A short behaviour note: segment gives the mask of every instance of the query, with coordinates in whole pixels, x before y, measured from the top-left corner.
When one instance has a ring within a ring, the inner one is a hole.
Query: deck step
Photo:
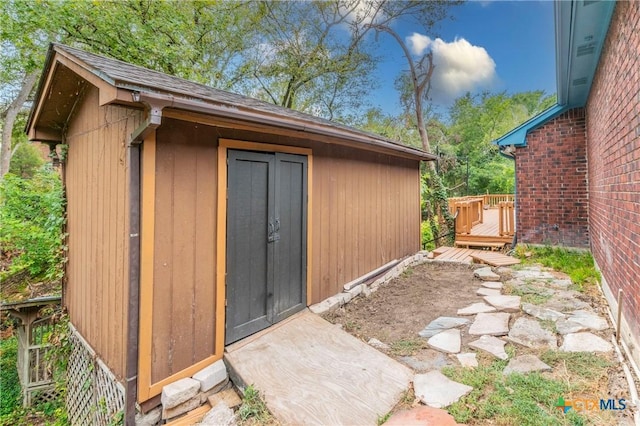
[[[493,252],[481,251],[477,251],[474,253],[470,254],[470,256],[474,261],[474,262],[487,264],[491,266],[508,266],[517,264],[521,263],[519,259],[499,253]]]
[[[461,241],[455,240],[455,247],[464,247],[468,248],[473,247],[482,247],[494,249],[500,249],[504,248],[505,244],[504,242],[499,242],[477,241],[467,241],[459,240]]]

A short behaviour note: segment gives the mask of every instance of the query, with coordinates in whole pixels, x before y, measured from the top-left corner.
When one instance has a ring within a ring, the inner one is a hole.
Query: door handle
[[[278,233],[280,229],[280,222],[279,218],[276,218],[275,223],[275,232]]]
[[[278,232],[280,226],[279,221],[279,219],[276,219],[276,221],[275,226],[273,222],[274,221],[270,221],[268,225],[268,241],[269,243],[277,241],[280,239]]]

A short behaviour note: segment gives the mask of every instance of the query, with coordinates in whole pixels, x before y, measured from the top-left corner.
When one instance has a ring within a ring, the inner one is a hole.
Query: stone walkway
[[[603,338],[595,334],[609,328],[607,320],[596,313],[590,305],[580,299],[580,293],[569,289],[571,282],[567,277],[540,267],[531,266],[518,269],[482,267],[473,271],[478,283],[477,294],[485,300],[462,308],[457,311],[457,317],[440,317],[430,322],[418,335],[426,339],[429,346],[443,354],[443,358],[454,356],[461,366],[472,368],[477,366],[476,351],[485,352],[496,358],[509,361],[503,372],[505,375],[515,373],[525,374],[537,371],[547,371],[552,369],[533,354],[517,355],[510,359],[504,349],[508,342],[513,343],[518,353],[520,349],[544,350],[550,349],[568,352],[613,352],[613,346]],[[426,405],[435,408],[445,408],[472,391],[471,387],[450,380],[439,372],[440,367],[450,364],[445,359],[425,374],[416,374],[414,378],[415,395]],[[466,345],[461,343],[464,335],[478,337]],[[403,410],[391,417],[390,422],[397,416],[404,418],[409,414]],[[536,303],[523,303],[521,298],[529,295],[525,298]],[[506,288],[518,295],[504,294]]]

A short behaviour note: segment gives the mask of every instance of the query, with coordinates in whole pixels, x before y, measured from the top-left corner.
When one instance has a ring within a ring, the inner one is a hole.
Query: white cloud
[[[429,50],[433,52],[433,59],[435,67],[432,78],[430,95],[434,101],[441,103],[448,103],[467,92],[490,87],[496,78],[495,63],[486,50],[482,47],[473,45],[463,38],[457,38],[451,42],[446,42],[439,38],[434,39],[418,33],[414,33],[406,39],[407,45],[413,55],[419,56],[423,55]]]

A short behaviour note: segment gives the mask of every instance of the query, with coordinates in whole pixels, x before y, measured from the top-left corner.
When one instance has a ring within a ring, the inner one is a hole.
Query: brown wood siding
[[[419,250],[419,197],[418,162],[336,146],[315,144],[313,148],[314,164],[313,190],[314,198],[314,209],[312,213],[314,266],[312,273],[313,279],[312,302],[316,303],[341,291],[342,285],[392,260],[412,254]]]
[[[156,136],[156,163],[154,276],[152,334],[151,382],[156,383],[214,354],[215,334],[215,301],[216,252],[215,248],[216,198],[217,194],[216,181],[216,136],[212,127],[165,119]]]
[[[87,91],[70,121],[66,141],[69,146],[66,172],[69,260],[67,268],[67,285],[65,289],[65,302],[72,322],[101,358],[119,379],[123,378],[125,370],[128,266],[128,212],[126,149],[127,139],[140,122],[142,112],[115,106],[99,106],[99,94],[96,88],[88,86]]]

